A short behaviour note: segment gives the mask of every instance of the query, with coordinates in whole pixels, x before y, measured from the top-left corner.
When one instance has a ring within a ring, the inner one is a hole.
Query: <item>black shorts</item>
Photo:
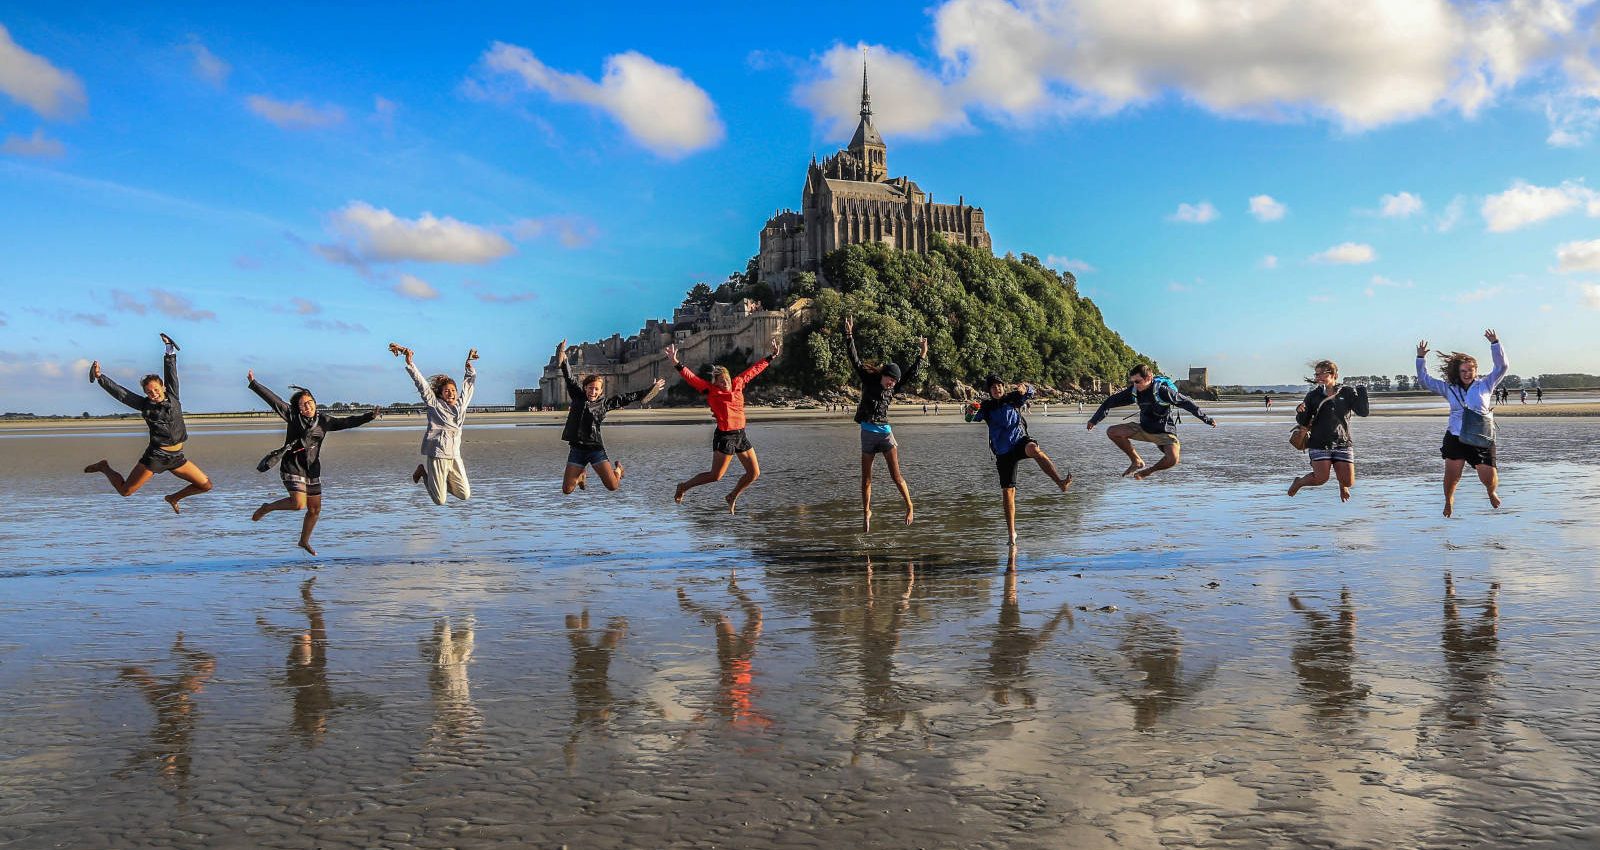
[[[1469,445],[1462,442],[1457,435],[1446,432],[1440,451],[1443,458],[1447,460],[1457,460],[1464,461],[1475,467],[1482,465],[1497,468],[1496,447],[1492,445],[1486,448]]]
[[[146,450],[139,460],[139,464],[144,466],[155,474],[159,474],[177,469],[188,463],[187,459],[181,451],[170,452],[152,444]]]
[[[736,455],[753,449],[744,429],[728,431],[714,430],[712,445],[714,452],[729,455]]]
[[[1016,469],[1018,464],[1027,457],[1026,451],[1028,446],[1037,442],[1030,438],[1026,438],[1004,454],[996,455],[996,463],[1001,489],[1011,489],[1016,487]]]

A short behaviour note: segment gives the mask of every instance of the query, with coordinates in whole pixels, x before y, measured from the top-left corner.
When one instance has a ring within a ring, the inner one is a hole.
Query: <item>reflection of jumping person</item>
[[[151,374],[141,379],[143,397],[132,393],[101,372],[98,360],[91,364],[88,380],[98,384],[117,401],[140,412],[147,425],[150,439],[144,453],[125,479],[103,459],[84,468],[86,474],[99,473],[104,475],[115,491],[125,497],[135,493],[156,474],[168,472],[189,483],[183,489],[164,497],[175,513],[180,512],[179,502],[189,496],[210,491],[213,486],[206,474],[183,454],[187,433],[179,396],[177,361],[178,346],[164,332],[160,337],[166,345],[162,376]]]
[[[1011,549],[1004,581],[1003,598],[989,653],[987,672],[991,696],[996,704],[1009,705],[1013,690],[1019,695],[1024,706],[1033,707],[1037,701],[1032,689],[1020,686],[1028,678],[1028,666],[1031,655],[1050,641],[1059,626],[1065,623],[1070,631],[1074,624],[1070,604],[1062,604],[1053,617],[1035,631],[1023,629],[1017,589],[1016,549]]]
[[[1087,422],[1087,428],[1092,431],[1110,409],[1137,403],[1139,410],[1139,423],[1120,423],[1108,428],[1106,434],[1130,458],[1130,464],[1123,474],[1140,481],[1162,470],[1178,465],[1180,459],[1180,443],[1175,433],[1176,415],[1172,408],[1177,407],[1190,412],[1210,426],[1216,427],[1216,422],[1203,413],[1192,400],[1181,394],[1169,380],[1155,376],[1149,365],[1140,363],[1129,371],[1130,386],[1106,398]],[[1147,468],[1132,443],[1136,440],[1157,445],[1162,453],[1162,459]]]
[[[287,424],[285,444],[265,457],[257,467],[262,472],[281,461],[281,478],[288,495],[276,501],[262,504],[252,515],[252,521],[259,521],[270,512],[282,510],[305,511],[298,546],[313,555],[317,554],[309,543],[320,514],[322,499],[320,449],[326,434],[363,425],[380,416],[377,407],[365,414],[343,417],[331,417],[318,412],[316,402],[309,390],[298,387],[287,404],[269,388],[256,382],[251,369],[247,376],[249,388],[265,401]]]
[[[1449,720],[1458,725],[1477,726],[1492,697],[1492,668],[1498,657],[1498,604],[1499,582],[1492,582],[1477,621],[1464,621],[1459,612],[1460,603],[1452,576],[1448,571],[1444,577],[1443,619],[1441,634],[1441,645],[1449,678],[1446,711]]]
[[[616,650],[628,632],[628,621],[622,616],[610,618],[598,641],[591,641],[589,612],[586,608],[580,615],[566,615],[565,625],[572,652],[572,665],[569,677],[575,705],[575,713],[568,739],[563,748],[564,757],[569,769],[576,767],[578,742],[585,728],[590,727],[597,733],[610,721],[616,700],[610,688],[609,667]]]
[[[130,768],[150,758],[157,760],[160,777],[182,788],[187,786],[192,763],[191,741],[198,718],[198,712],[193,698],[214,675],[217,664],[213,655],[186,647],[183,633],[179,632],[170,650],[178,660],[181,671],[171,678],[158,678],[141,666],[124,666],[118,678],[137,685],[156,716],[156,724],[150,735],[153,746],[134,755],[129,761]]]
[[[649,390],[604,397],[605,379],[597,374],[585,375],[580,382],[573,377],[566,352],[567,346],[565,338],[557,345],[555,354],[569,397],[569,412],[561,438],[570,446],[562,484],[562,494],[571,494],[574,489],[585,488],[586,468],[593,466],[603,485],[612,492],[619,489],[624,470],[620,462],[614,463],[608,457],[601,438],[601,425],[610,411],[636,403],[648,403],[665,387],[664,379],[656,379]]]
[[[1339,717],[1368,695],[1370,688],[1356,683],[1353,673],[1356,641],[1356,615],[1349,588],[1342,588],[1336,621],[1327,614],[1307,606],[1294,593],[1289,596],[1290,607],[1304,617],[1305,630],[1298,635],[1291,651],[1291,663],[1310,699],[1312,708],[1322,717]]]
[[[459,391],[455,381],[446,375],[440,374],[425,379],[414,363],[414,351],[392,342],[388,347],[391,353],[405,358],[405,367],[426,409],[427,425],[422,444],[423,462],[418,465],[412,475],[412,483],[424,482],[430,497],[436,505],[444,505],[448,494],[465,501],[470,498],[470,485],[461,456],[462,430],[474,391],[476,374],[473,363],[478,357],[476,349],[471,349],[467,355],[462,386]]]
[[[1493,329],[1487,329],[1483,336],[1491,343],[1492,371],[1480,378],[1477,373],[1478,364],[1475,358],[1462,352],[1440,353],[1442,380],[1428,374],[1426,356],[1430,349],[1426,340],[1419,342],[1416,351],[1416,377],[1418,384],[1445,398],[1451,407],[1447,428],[1440,451],[1446,465],[1443,484],[1445,495],[1444,517],[1452,516],[1455,491],[1467,463],[1473,465],[1493,507],[1499,508],[1497,460],[1493,436],[1492,392],[1508,372],[1507,360],[1497,335]],[[1487,446],[1470,444],[1462,439],[1464,421],[1469,418],[1477,423],[1476,434],[1468,435],[1476,442],[1488,442]]]
[[[1367,389],[1364,385],[1354,388],[1339,385],[1338,366],[1330,359],[1315,362],[1313,383],[1317,385],[1296,409],[1296,421],[1310,430],[1306,445],[1312,469],[1306,475],[1295,478],[1287,493],[1292,497],[1304,486],[1320,486],[1328,481],[1330,470],[1338,476],[1340,501],[1349,501],[1355,477],[1353,441],[1348,428],[1351,414],[1366,417],[1369,413]]]
[[[736,456],[741,462],[744,472],[731,492],[725,497],[730,513],[735,512],[737,499],[760,476],[759,463],[755,451],[745,433],[744,388],[776,359],[781,350],[780,339],[774,336],[768,357],[754,363],[737,377],[732,377],[725,367],[715,366],[710,383],[696,375],[680,362],[676,344],[666,346],[665,353],[686,383],[705,396],[717,424],[713,437],[713,459],[711,469],[678,484],[674,498],[679,504],[690,489],[720,480]]]
[[[762,730],[773,722],[756,709],[753,659],[763,627],[762,610],[737,584],[735,579],[730,577],[727,590],[737,600],[745,615],[744,627],[736,631],[729,616],[693,602],[681,586],[676,590],[682,610],[697,616],[715,629],[719,675],[719,688],[716,710],[737,729]]]
[[[430,637],[421,641],[419,647],[420,654],[429,666],[428,683],[434,714],[425,750],[453,750],[469,740],[481,728],[483,717],[472,698],[468,666],[475,647],[475,621],[469,616],[464,627],[454,629],[448,617],[436,620]]]
[[[898,364],[891,362],[878,366],[868,366],[862,362],[857,351],[853,333],[854,321],[847,317],[844,322],[847,351],[861,383],[861,399],[853,420],[861,426],[861,488],[863,512],[863,532],[871,531],[871,516],[872,471],[875,455],[883,453],[892,480],[899,491],[905,504],[905,523],[909,526],[913,522],[914,508],[909,489],[900,471],[897,442],[892,433],[888,418],[894,396],[915,380],[927,356],[928,346],[926,338],[919,338],[919,354],[903,375]]]
[[[266,634],[290,637],[290,650],[285,663],[284,685],[292,692],[292,725],[308,749],[321,743],[328,730],[328,720],[336,704],[328,677],[328,634],[322,606],[312,595],[315,576],[301,583],[302,609],[307,619],[307,630],[275,627],[260,616],[256,623]]]
[[[985,381],[989,397],[967,408],[965,418],[967,422],[981,421],[987,424],[990,447],[996,458],[1010,545],[1014,546],[1017,541],[1015,515],[1016,467],[1025,458],[1033,458],[1063,493],[1071,483],[1071,474],[1062,475],[1048,456],[1028,434],[1026,421],[1019,410],[1035,395],[1033,385],[1024,383],[1016,390],[1006,394],[1006,383],[996,375],[989,375]]]

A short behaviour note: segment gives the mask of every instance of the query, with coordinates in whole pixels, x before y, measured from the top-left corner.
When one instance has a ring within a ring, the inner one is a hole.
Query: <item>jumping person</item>
[[[915,361],[902,373],[898,364],[892,362],[877,366],[864,365],[857,351],[853,334],[854,320],[846,316],[844,323],[848,354],[861,382],[861,399],[853,420],[860,425],[861,451],[861,489],[863,513],[863,532],[869,532],[872,518],[871,502],[873,462],[876,454],[883,454],[892,480],[900,493],[905,505],[905,524],[912,525],[914,513],[913,502],[898,463],[898,445],[887,422],[893,398],[915,379],[927,356],[928,347],[927,338],[919,338],[919,352]]]
[[[313,555],[317,554],[309,542],[320,515],[322,499],[320,449],[327,433],[358,427],[376,419],[381,414],[377,407],[367,413],[343,417],[332,417],[318,411],[315,399],[309,390],[298,386],[287,404],[269,388],[255,381],[252,369],[247,373],[248,387],[265,401],[287,424],[284,445],[263,458],[257,468],[261,473],[279,463],[281,479],[288,495],[274,502],[264,503],[253,512],[252,521],[259,521],[270,512],[282,510],[305,511],[298,546]]]
[[[390,342],[388,351],[397,356],[404,356],[406,369],[426,408],[427,424],[421,448],[423,458],[412,474],[412,483],[424,482],[430,497],[436,505],[444,505],[449,494],[460,500],[469,500],[471,490],[461,454],[461,434],[474,391],[476,374],[473,362],[478,358],[477,349],[470,349],[465,362],[464,376],[461,388],[447,375],[439,374],[425,379],[414,363],[414,350]]]
[[[1149,365],[1141,363],[1129,370],[1130,385],[1105,399],[1087,423],[1087,428],[1092,431],[1111,409],[1137,403],[1139,410],[1139,423],[1119,423],[1108,428],[1106,434],[1130,459],[1130,466],[1121,474],[1141,481],[1159,471],[1178,465],[1180,458],[1180,443],[1173,430],[1177,423],[1173,406],[1188,411],[1212,427],[1217,427],[1215,421],[1202,412],[1192,400],[1180,393],[1170,380],[1155,376]],[[1133,445],[1133,441],[1147,442],[1159,447],[1163,457],[1150,467],[1144,467],[1144,462]]]
[[[179,395],[177,360],[178,345],[163,332],[160,337],[166,346],[163,364],[163,376],[148,374],[141,379],[142,396],[127,390],[101,371],[98,361],[91,363],[88,381],[98,384],[118,402],[141,413],[149,433],[149,442],[143,454],[126,478],[113,470],[105,458],[84,468],[84,474],[101,473],[116,492],[125,497],[134,494],[157,474],[167,472],[189,483],[181,490],[164,497],[175,513],[180,513],[179,502],[189,496],[210,491],[213,487],[207,475],[183,454],[187,433]]]
[[[1499,508],[1497,461],[1493,427],[1492,396],[1495,389],[1508,372],[1507,362],[1496,332],[1489,328],[1483,335],[1491,343],[1492,371],[1480,378],[1476,358],[1462,352],[1440,353],[1442,380],[1428,374],[1426,356],[1430,349],[1426,340],[1419,342],[1416,349],[1416,378],[1418,384],[1445,398],[1451,407],[1447,428],[1440,451],[1446,463],[1443,484],[1445,496],[1444,517],[1452,516],[1454,495],[1465,465],[1472,464],[1485,489],[1492,507]],[[1472,419],[1474,433],[1466,435],[1470,443],[1462,438],[1467,419]]]
[[[965,418],[968,422],[978,421],[987,423],[989,444],[994,455],[1003,495],[1003,506],[1007,524],[1009,545],[1016,546],[1015,509],[1016,467],[1025,458],[1033,458],[1049,478],[1065,493],[1071,482],[1070,472],[1063,476],[1033,438],[1029,436],[1026,422],[1020,409],[1036,395],[1032,384],[1021,384],[1020,389],[1007,393],[1005,381],[992,373],[985,381],[989,397],[966,409]]]
[[[1338,477],[1340,501],[1349,501],[1355,476],[1353,443],[1349,429],[1350,415],[1369,416],[1367,386],[1351,387],[1339,385],[1338,365],[1330,360],[1320,360],[1313,365],[1315,386],[1296,409],[1296,422],[1310,431],[1306,444],[1312,471],[1293,480],[1287,494],[1292,497],[1304,486],[1322,486],[1328,479],[1331,470]]]
[[[679,504],[690,489],[720,480],[736,456],[741,463],[745,471],[726,498],[730,513],[735,513],[737,499],[760,475],[758,458],[745,432],[744,387],[767,368],[781,353],[781,340],[776,336],[772,339],[769,355],[753,364],[735,378],[725,367],[715,366],[709,382],[695,374],[679,361],[677,345],[667,345],[664,352],[687,384],[705,397],[716,421],[712,444],[713,456],[711,468],[677,485],[674,498]]]
[[[568,392],[569,412],[561,438],[570,446],[561,489],[563,494],[571,494],[574,489],[585,488],[586,470],[592,465],[608,491],[618,490],[624,472],[622,463],[609,460],[601,438],[601,425],[610,411],[636,403],[649,403],[665,386],[665,379],[656,379],[650,389],[604,397],[605,385],[603,376],[591,374],[577,380],[572,374],[566,352],[567,344],[565,338],[557,345],[555,355]]]

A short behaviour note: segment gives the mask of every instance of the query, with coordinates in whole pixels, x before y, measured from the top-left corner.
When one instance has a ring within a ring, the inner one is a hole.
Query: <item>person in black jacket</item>
[[[1306,446],[1312,470],[1291,483],[1287,495],[1292,497],[1304,486],[1320,486],[1328,480],[1331,470],[1338,476],[1340,501],[1349,501],[1355,476],[1353,442],[1348,428],[1351,414],[1366,417],[1370,413],[1366,387],[1339,386],[1338,365],[1329,359],[1313,363],[1315,386],[1296,409],[1296,421],[1310,431]]]
[[[127,390],[101,371],[98,361],[91,363],[89,377],[90,383],[97,383],[117,401],[141,413],[149,432],[149,442],[142,456],[126,478],[111,468],[108,461],[103,459],[84,468],[86,474],[101,473],[116,492],[125,497],[136,492],[157,474],[167,472],[189,483],[183,489],[164,497],[175,513],[180,513],[179,502],[189,496],[210,491],[213,487],[207,475],[182,453],[187,437],[184,416],[179,398],[177,359],[178,346],[164,332],[160,337],[166,345],[162,376],[150,374],[141,379],[142,396]]]
[[[665,380],[657,378],[648,390],[604,397],[604,377],[592,374],[576,380],[572,374],[566,353],[567,344],[564,338],[557,346],[555,356],[568,391],[569,412],[561,438],[570,446],[562,484],[562,494],[569,494],[579,488],[585,488],[586,469],[592,465],[608,491],[619,489],[624,470],[620,462],[614,463],[608,458],[601,437],[601,425],[610,411],[635,403],[649,403],[665,386]]]
[[[1149,365],[1141,363],[1134,366],[1129,373],[1130,385],[1105,399],[1088,421],[1087,428],[1092,431],[1112,408],[1137,404],[1139,411],[1139,423],[1121,423],[1108,428],[1106,434],[1130,459],[1130,464],[1122,475],[1141,480],[1179,463],[1181,447],[1175,432],[1177,420],[1173,407],[1188,411],[1213,428],[1216,422],[1202,412],[1193,401],[1179,392],[1169,379],[1156,376]],[[1157,445],[1163,458],[1147,468],[1133,445],[1134,440]]]
[[[928,347],[927,338],[919,338],[919,354],[903,374],[898,364],[891,362],[876,367],[864,364],[858,354],[853,333],[854,320],[846,316],[844,327],[849,357],[861,383],[861,398],[853,420],[860,425],[861,453],[861,489],[863,513],[863,532],[870,532],[871,516],[872,471],[875,455],[883,454],[892,480],[900,492],[905,505],[905,524],[913,523],[914,505],[898,463],[898,445],[892,433],[888,418],[893,399],[915,380],[927,356]]]
[[[320,515],[322,498],[320,452],[322,443],[328,433],[358,427],[379,418],[380,412],[376,407],[367,413],[343,417],[332,417],[318,411],[316,402],[309,390],[298,387],[287,404],[269,388],[257,382],[251,369],[247,376],[249,388],[265,401],[287,424],[284,445],[263,458],[257,469],[262,472],[279,463],[281,478],[288,495],[277,501],[261,504],[252,515],[252,521],[259,521],[270,512],[282,510],[305,511],[298,546],[313,555],[317,554],[310,544],[311,536]]]

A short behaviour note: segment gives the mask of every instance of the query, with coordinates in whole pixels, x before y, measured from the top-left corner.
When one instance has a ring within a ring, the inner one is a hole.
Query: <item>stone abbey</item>
[[[907,176],[889,178],[884,140],[873,124],[867,73],[864,63],[860,121],[848,146],[819,163],[814,156],[807,170],[800,210],[784,210],[768,220],[760,234],[759,279],[781,292],[786,289],[794,272],[821,272],[820,262],[827,253],[855,244],[881,243],[897,249],[927,253],[934,234],[952,242],[992,251],[982,208],[966,205],[961,195],[957,204],[938,204]]]

